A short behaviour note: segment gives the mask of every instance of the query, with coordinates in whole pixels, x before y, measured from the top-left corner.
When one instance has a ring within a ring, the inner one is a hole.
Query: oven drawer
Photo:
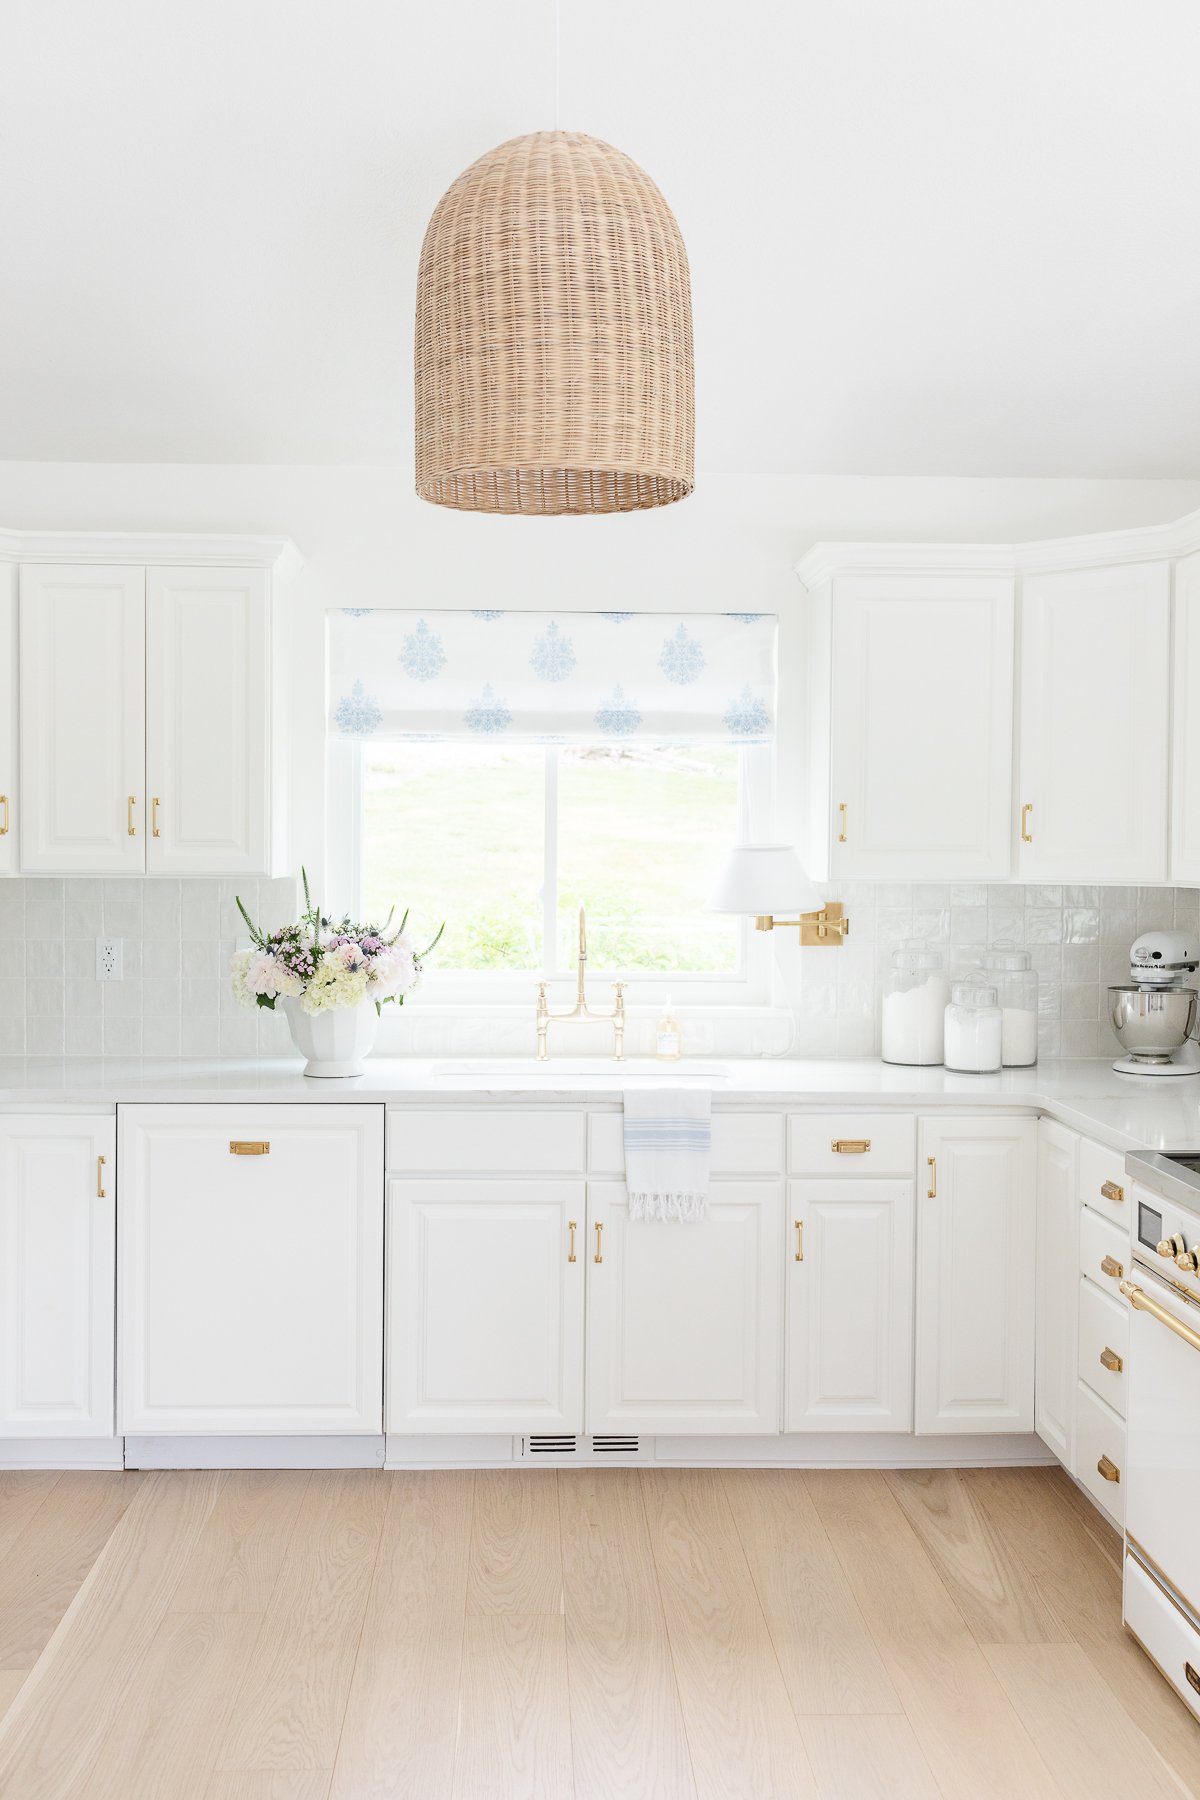
[[[1084,1137],[1080,1142],[1078,1167],[1079,1197],[1083,1204],[1105,1214],[1127,1234],[1130,1230],[1129,1219],[1131,1210],[1130,1197],[1131,1185],[1125,1173],[1123,1153],[1110,1150]]]
[[[1128,1231],[1122,1231],[1103,1216],[1086,1206],[1081,1209],[1079,1235],[1080,1273],[1114,1296],[1118,1294],[1120,1281],[1130,1273],[1130,1240]]]
[[[1078,1371],[1080,1379],[1109,1404],[1123,1420],[1126,1416],[1126,1396],[1129,1331],[1129,1312],[1125,1302],[1113,1299],[1087,1278],[1080,1281],[1078,1316]]]
[[[1081,1380],[1077,1388],[1076,1435],[1075,1439],[1076,1477],[1090,1496],[1119,1530],[1123,1528],[1125,1497],[1126,1428],[1123,1420]]]
[[[1127,1550],[1124,1567],[1123,1612],[1125,1624],[1195,1716],[1200,1720],[1200,1633],[1134,1557]]]

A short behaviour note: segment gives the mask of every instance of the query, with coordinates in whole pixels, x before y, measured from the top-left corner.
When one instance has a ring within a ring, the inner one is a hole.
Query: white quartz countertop
[[[1200,1075],[1162,1079],[1118,1075],[1106,1060],[1047,1061],[1030,1068],[985,1075],[887,1065],[879,1061],[713,1060],[711,1067],[691,1061],[677,1071],[651,1063],[538,1065],[526,1059],[481,1062],[372,1058],[362,1078],[337,1081],[305,1079],[296,1061],[82,1059],[0,1058],[0,1110],[9,1114],[34,1109],[107,1111],[119,1103],[146,1102],[371,1102],[388,1104],[559,1103],[619,1104],[623,1085],[712,1085],[715,1106],[792,1105],[825,1109],[882,1108],[972,1111],[999,1109],[1040,1111],[1116,1149],[1200,1150]]]

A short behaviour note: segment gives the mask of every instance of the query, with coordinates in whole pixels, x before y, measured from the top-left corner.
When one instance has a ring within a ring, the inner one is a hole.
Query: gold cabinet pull
[[[136,828],[134,822],[134,809],[136,802],[136,797],[130,794],[127,798],[127,835],[130,837],[136,837]]]
[[[3,822],[0,826],[0,835],[7,835],[10,828],[10,802],[7,794],[0,794],[0,805],[3,809]]]
[[[1121,1478],[1121,1469],[1106,1455],[1101,1455],[1096,1465],[1097,1471],[1106,1482],[1119,1483]]]
[[[97,1156],[96,1189],[96,1197],[103,1199],[107,1197],[104,1182],[103,1172],[106,1165],[106,1157],[102,1154]]]
[[[847,836],[847,817],[848,809],[846,803],[839,803],[838,810],[840,817],[840,829],[837,839],[838,843],[845,843],[848,841]]]
[[[576,1240],[577,1222],[569,1219],[568,1223],[569,1237],[569,1248],[568,1263],[573,1264],[577,1262],[576,1247]]]
[[[1026,843],[1033,843],[1033,837],[1028,828],[1028,821],[1033,809],[1033,803],[1025,803],[1021,810],[1021,840]]]
[[[794,1221],[796,1235],[796,1245],[794,1255],[794,1260],[801,1263],[804,1259],[803,1240],[803,1222],[800,1218]]]
[[[831,1152],[838,1154],[867,1154],[871,1148],[871,1139],[832,1139],[831,1144]]]
[[[263,1156],[270,1153],[270,1141],[256,1140],[231,1140],[229,1144],[229,1151],[231,1155],[244,1156]]]
[[[927,1159],[927,1164],[931,1172],[927,1193],[927,1197],[932,1199],[937,1197],[937,1166],[936,1157],[930,1155]]]
[[[161,835],[158,820],[158,810],[160,806],[160,799],[157,795],[152,798],[152,837],[158,839]]]
[[[1125,1197],[1124,1187],[1110,1180],[1106,1180],[1101,1186],[1099,1190],[1101,1197],[1111,1202],[1123,1204]]]
[[[1118,1373],[1123,1371],[1123,1358],[1109,1347],[1106,1346],[1099,1354],[1099,1360],[1102,1366],[1111,1372]]]
[[[1100,1264],[1100,1270],[1105,1276],[1119,1280],[1123,1277],[1123,1265],[1110,1255],[1105,1255]]]
[[[604,1227],[602,1222],[595,1223],[595,1245],[594,1264],[601,1264],[603,1261],[602,1242],[602,1235]]]

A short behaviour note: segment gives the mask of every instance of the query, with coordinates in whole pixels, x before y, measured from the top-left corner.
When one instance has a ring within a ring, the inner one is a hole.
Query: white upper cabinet
[[[819,836],[828,840],[828,873],[836,879],[1003,879],[1011,873],[1011,806],[1014,583],[1010,576],[845,576],[834,578],[831,601],[831,714],[828,803],[820,811]]]
[[[1162,882],[1167,876],[1168,763],[1170,671],[1170,566],[1163,561],[1028,576],[1022,595],[1020,769],[1018,786],[1019,874],[1025,881]]]
[[[1173,692],[1172,792],[1170,879],[1177,883],[1200,885],[1200,552],[1179,561],[1175,569]]]
[[[18,641],[17,569],[14,564],[0,562],[0,875],[16,873],[19,865],[18,846],[18,759],[19,745],[18,722]]]
[[[146,865],[150,874],[252,873],[269,869],[270,732],[269,723],[269,631],[267,577],[263,569],[149,569],[148,574],[146,644],[146,787],[149,824]]]
[[[141,567],[52,565],[23,566],[20,582],[21,867],[31,873],[132,873],[144,869],[146,831],[144,698],[145,574]]]

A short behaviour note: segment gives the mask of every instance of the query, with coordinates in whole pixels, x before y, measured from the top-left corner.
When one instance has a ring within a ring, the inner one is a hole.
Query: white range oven
[[[1177,1155],[1135,1152],[1126,1157],[1126,1170],[1133,1183],[1133,1268],[1121,1288],[1131,1307],[1126,1467],[1125,1545],[1123,1600],[1125,1625],[1200,1719],[1200,1153]]]

